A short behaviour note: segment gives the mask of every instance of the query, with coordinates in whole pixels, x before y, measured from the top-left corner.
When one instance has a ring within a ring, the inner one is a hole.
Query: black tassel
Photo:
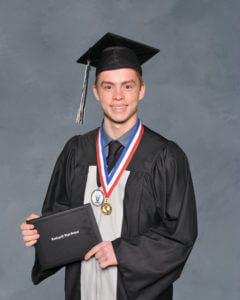
[[[88,81],[90,68],[90,60],[88,60],[85,70],[83,86],[82,91],[80,102],[80,104],[77,115],[76,122],[76,123],[80,123],[83,124],[84,117],[85,111],[85,106],[87,94],[88,85]]]

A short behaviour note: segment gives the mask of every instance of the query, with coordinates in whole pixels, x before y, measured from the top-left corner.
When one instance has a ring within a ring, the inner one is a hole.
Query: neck
[[[126,122],[122,123],[116,123],[112,121],[105,117],[104,118],[104,128],[106,132],[112,139],[116,140],[129,130],[136,124],[137,120],[137,114],[136,117],[130,119]]]

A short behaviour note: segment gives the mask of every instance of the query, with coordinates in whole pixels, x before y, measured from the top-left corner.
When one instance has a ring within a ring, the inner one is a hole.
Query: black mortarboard
[[[85,52],[77,61],[79,63],[86,64],[85,74],[81,99],[76,122],[79,123],[83,123],[87,90],[89,71],[91,66],[96,67],[96,75],[102,71],[119,69],[122,68],[131,68],[137,70],[142,76],[142,70],[141,65],[161,50],[149,46],[126,38],[112,33],[106,33],[102,38]]]

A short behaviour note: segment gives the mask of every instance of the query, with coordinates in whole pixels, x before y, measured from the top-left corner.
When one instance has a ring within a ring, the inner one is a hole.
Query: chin
[[[127,122],[129,120],[126,118],[117,118],[111,117],[113,118],[109,117],[111,118],[108,117],[109,120],[114,123],[119,124],[123,124]]]
[[[108,114],[104,113],[106,114],[104,114],[106,118],[107,118],[112,122],[116,124],[123,124],[128,122],[135,114],[135,113],[131,115],[125,116],[116,116]]]

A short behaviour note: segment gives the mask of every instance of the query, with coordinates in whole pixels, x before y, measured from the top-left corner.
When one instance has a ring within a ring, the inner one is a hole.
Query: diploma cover
[[[65,265],[72,262],[82,260],[87,252],[94,246],[102,241],[102,240],[91,205],[89,203],[82,206],[41,217],[26,222],[29,224],[33,224],[38,231],[40,237],[35,245],[36,251],[40,264],[42,270],[46,270],[55,267]]]

